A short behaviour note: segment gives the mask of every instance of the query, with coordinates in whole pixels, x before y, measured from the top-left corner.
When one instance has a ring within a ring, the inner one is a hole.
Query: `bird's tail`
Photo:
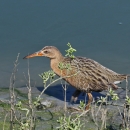
[[[126,80],[130,78],[130,75],[122,74],[118,75],[117,74],[117,79],[121,81]]]
[[[114,79],[114,84],[118,84],[125,80],[128,80],[130,77],[130,75],[122,74],[118,74],[120,75],[116,75],[112,78]]]

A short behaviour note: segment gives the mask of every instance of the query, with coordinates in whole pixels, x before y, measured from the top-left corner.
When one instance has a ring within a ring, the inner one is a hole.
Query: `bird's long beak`
[[[38,56],[43,56],[43,53],[40,51],[42,50],[39,51],[34,53],[26,56],[22,59],[26,59],[31,58]]]

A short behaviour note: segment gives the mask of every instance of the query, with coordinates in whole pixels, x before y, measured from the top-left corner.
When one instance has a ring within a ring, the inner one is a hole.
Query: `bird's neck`
[[[50,64],[52,69],[56,74],[60,76],[61,71],[60,70],[58,66],[59,66],[59,63],[63,61],[64,58],[61,54],[60,56],[56,57],[58,58],[50,59],[51,60],[51,64]]]

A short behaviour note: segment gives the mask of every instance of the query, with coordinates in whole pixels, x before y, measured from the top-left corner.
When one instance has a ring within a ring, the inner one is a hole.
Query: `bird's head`
[[[62,55],[58,49],[56,47],[52,46],[45,46],[44,48],[39,51],[36,52],[28,55],[23,58],[23,59],[32,58],[38,56],[43,56],[47,57],[51,59],[54,59],[62,57]]]

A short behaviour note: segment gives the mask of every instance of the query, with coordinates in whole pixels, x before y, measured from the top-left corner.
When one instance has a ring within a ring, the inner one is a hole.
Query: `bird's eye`
[[[49,53],[47,52],[49,51],[44,51],[45,54]]]

